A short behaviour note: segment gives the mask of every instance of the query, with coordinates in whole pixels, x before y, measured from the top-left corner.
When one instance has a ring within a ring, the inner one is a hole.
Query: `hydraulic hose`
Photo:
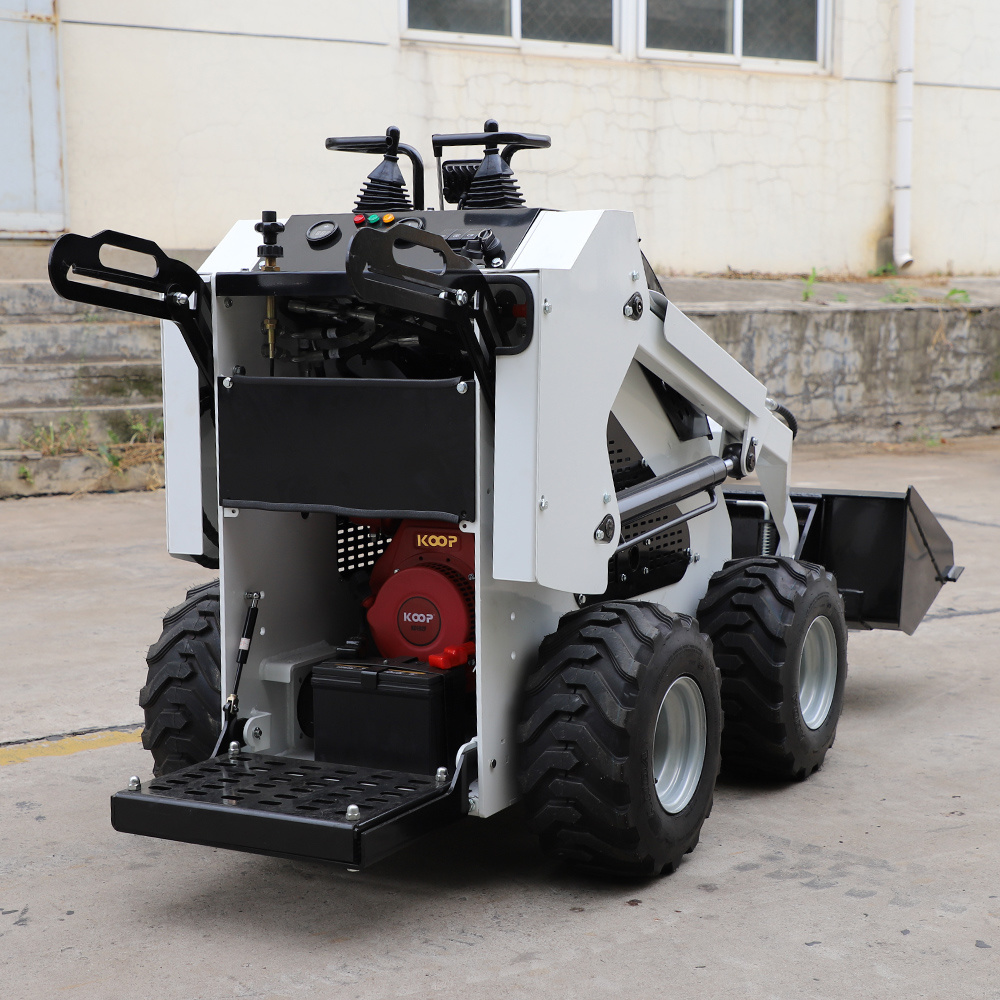
[[[768,396],[766,400],[766,405],[768,409],[778,414],[784,421],[792,432],[793,439],[797,436],[798,430],[798,423],[793,413],[787,407]]]

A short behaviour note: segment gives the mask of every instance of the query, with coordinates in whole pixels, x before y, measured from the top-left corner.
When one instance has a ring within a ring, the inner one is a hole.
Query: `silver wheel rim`
[[[656,720],[653,737],[653,775],[657,796],[666,813],[675,814],[683,810],[693,798],[701,777],[705,758],[707,725],[704,699],[696,682],[689,676],[682,676],[671,683],[663,697]]]
[[[827,617],[819,616],[810,624],[803,643],[799,669],[798,696],[800,711],[806,726],[813,731],[820,728],[827,719],[835,694],[838,669],[838,654],[836,637],[833,626]]]

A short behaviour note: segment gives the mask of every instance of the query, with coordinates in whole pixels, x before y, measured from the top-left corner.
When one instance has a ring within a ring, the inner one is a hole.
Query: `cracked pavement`
[[[722,780],[700,844],[673,875],[652,882],[622,883],[584,876],[541,857],[516,808],[487,821],[467,820],[410,847],[364,873],[115,834],[108,820],[108,795],[148,769],[148,757],[125,726],[137,721],[144,648],[157,634],[159,614],[210,573],[166,557],[163,542],[163,493],[0,501],[0,745],[0,781],[0,993],[16,999],[123,996],[178,1000],[213,997],[609,997],[643,995],[760,998],[1000,997],[1000,872],[997,706],[1000,696],[996,643],[1000,618],[1000,436],[939,445],[803,445],[792,473],[797,485],[902,491],[911,482],[946,525],[966,574],[942,593],[914,637],[885,632],[851,633],[846,701],[836,744],[819,773],[799,784]],[[101,728],[73,741],[34,738]]]

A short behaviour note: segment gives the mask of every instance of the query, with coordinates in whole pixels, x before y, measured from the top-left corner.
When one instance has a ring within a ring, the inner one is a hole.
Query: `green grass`
[[[886,295],[881,297],[879,301],[887,303],[903,304],[915,302],[917,298],[917,291],[913,288],[906,288],[898,286],[892,286],[892,290]]]

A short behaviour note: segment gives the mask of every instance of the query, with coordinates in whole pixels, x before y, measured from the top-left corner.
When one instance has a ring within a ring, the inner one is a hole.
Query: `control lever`
[[[424,210],[424,165],[420,153],[412,146],[398,141],[400,133],[398,128],[393,126],[382,136],[330,137],[325,140],[326,149],[352,152],[382,155],[399,153],[405,155],[411,161],[412,173],[413,207],[417,210]]]

